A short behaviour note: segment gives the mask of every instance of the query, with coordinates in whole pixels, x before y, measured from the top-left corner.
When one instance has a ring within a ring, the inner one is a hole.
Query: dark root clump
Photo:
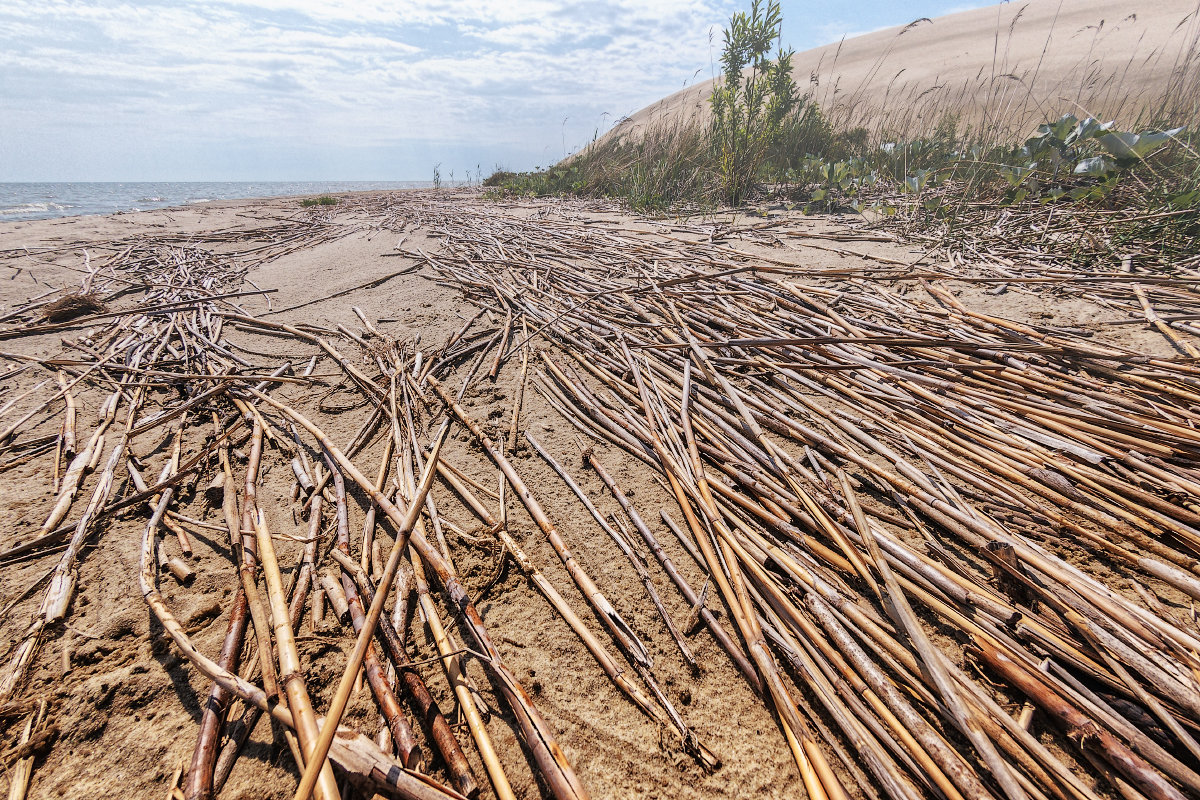
[[[96,294],[85,294],[78,293],[65,295],[46,306],[43,312],[44,321],[54,323],[66,321],[86,314],[103,312],[107,307],[101,302]]]

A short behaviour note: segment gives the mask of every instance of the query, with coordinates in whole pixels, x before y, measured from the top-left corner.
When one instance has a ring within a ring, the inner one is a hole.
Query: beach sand
[[[725,763],[708,775],[617,692],[571,632],[512,564],[479,606],[502,654],[528,688],[594,798],[785,798],[803,791],[790,756],[771,714],[745,685],[706,631],[691,637],[702,669],[692,677],[645,599],[638,577],[545,464],[527,449],[517,448],[515,461],[578,559],[650,646],[661,682],[699,736]],[[478,309],[444,284],[423,259],[396,253],[438,253],[437,214],[462,208],[515,218],[594,225],[659,241],[696,236],[673,225],[623,214],[601,204],[550,200],[513,203],[482,201],[473,192],[394,195],[386,219],[367,209],[379,207],[377,195],[348,196],[332,210],[307,211],[288,198],[166,211],[0,225],[1,313],[52,288],[78,286],[84,264],[122,243],[163,236],[181,245],[205,232],[267,228],[297,215],[324,214],[339,231],[331,241],[293,251],[250,271],[246,288],[272,292],[234,301],[269,321],[362,329],[351,307],[358,307],[386,336],[435,348]],[[81,560],[78,596],[67,629],[72,669],[61,674],[62,638],[47,637],[21,697],[48,699],[59,737],[36,766],[30,798],[160,797],[194,746],[200,703],[210,685],[175,652],[141,599],[137,579],[142,513],[106,522]],[[814,269],[871,265],[878,258],[917,264],[925,254],[915,247],[859,237],[842,219],[806,217],[774,209],[775,240],[753,235],[762,218],[728,213],[686,220],[688,225],[741,226],[725,243],[737,250]],[[161,584],[168,603],[204,652],[217,652],[236,576],[223,532],[199,527],[194,535],[194,583],[181,587],[164,574]],[[0,472],[0,551],[30,539],[54,499],[44,457]],[[260,723],[221,796],[228,798],[290,798],[297,778],[288,749]],[[995,298],[967,284],[954,289],[964,301],[1019,321],[1079,326],[1114,317],[1112,312],[1084,300],[1017,290]],[[638,463],[612,448],[600,447],[601,458],[657,530],[669,555],[698,587],[704,575],[657,519],[659,508],[678,510],[660,482]],[[52,554],[5,567],[0,585],[0,652],[19,643],[44,594],[37,584],[57,560]],[[344,405],[337,366],[324,359],[315,372],[328,377],[328,389],[283,386],[276,393],[309,414],[338,442],[348,441],[368,414],[365,408]],[[348,634],[315,634],[306,619],[298,634],[317,710],[328,703],[353,640]],[[476,664],[471,671],[493,711],[489,727],[519,798],[540,796],[513,727]],[[547,577],[583,613],[584,601],[520,504],[509,501],[510,530]],[[525,395],[524,425],[564,462],[577,463],[573,429],[531,388]],[[303,537],[307,526],[295,516],[291,473],[278,462],[263,478],[259,499],[273,531]],[[511,359],[494,382],[478,380],[465,398],[473,416],[505,428],[518,378],[517,359]],[[287,358],[302,366],[314,349],[227,327],[227,339],[265,369]],[[496,486],[497,472],[464,430],[456,427],[444,455],[483,485]],[[493,572],[495,551],[452,538],[452,548],[467,587],[481,587]],[[2,350],[44,356],[63,354],[62,334],[7,339]],[[1139,327],[1101,330],[1098,339],[1165,352],[1161,338]],[[372,735],[380,728],[373,700],[366,689],[354,696],[345,721]],[[443,484],[433,494],[444,514],[467,531],[479,527]],[[180,513],[218,525],[220,517],[198,492],[181,503]],[[651,564],[669,612],[681,622],[691,610]],[[134,454],[148,459],[169,445],[164,429],[135,440]],[[420,668],[445,709],[454,706],[436,662]],[[583,487],[607,514],[618,508],[594,474],[587,474]],[[100,393],[81,394],[83,429],[93,426]],[[363,471],[373,476],[382,447],[378,442],[355,459]],[[4,382],[0,398],[15,396],[46,373]],[[303,545],[282,539],[277,546],[285,568],[296,562]],[[414,659],[427,659],[435,651],[420,631],[410,638]],[[350,531],[361,531],[365,506],[361,494],[353,493]],[[60,417],[56,412],[41,418],[30,436],[56,432]],[[412,267],[375,287],[332,295]],[[344,336],[338,346],[358,352]],[[471,754],[481,784],[485,773]],[[3,728],[14,738],[16,719]]]
[[[364,329],[355,308],[388,339],[434,352],[480,308],[434,268],[443,226],[460,212],[530,222],[577,238],[539,256],[553,270],[595,229],[658,244],[714,240],[748,258],[789,265],[791,284],[841,290],[847,282],[815,271],[897,265],[936,267],[942,256],[884,236],[864,234],[853,218],[803,215],[776,207],[657,221],[626,213],[605,202],[552,200],[494,202],[471,190],[343,195],[337,206],[301,209],[298,197],[234,202],[107,216],[0,223],[0,318],[45,293],[79,287],[89,268],[131,246],[155,245],[185,261],[210,255],[252,264],[235,304],[267,321],[332,329],[338,346],[373,371],[369,350],[354,344]],[[692,676],[648,601],[638,576],[550,468],[526,447],[516,447],[512,459],[578,560],[649,647],[663,689],[723,766],[708,774],[618,692],[577,638],[511,562],[478,606],[501,654],[535,701],[593,798],[785,798],[803,796],[803,784],[773,715],[743,681],[706,630],[689,637],[702,669]],[[1093,114],[1128,114],[1167,83],[1174,57],[1196,25],[1174,26],[1195,7],[1190,0],[1171,0],[1134,9],[1124,3],[1042,0],[973,11],[873,34],[796,56],[796,74],[820,76],[812,94],[826,106],[852,106],[865,120],[898,103],[921,116],[946,107],[913,103],[930,84],[976,108],[986,105],[1018,129],[1040,120],[1041,110],[1080,112],[1057,97],[1094,97]],[[162,797],[190,759],[208,682],[180,656],[147,609],[138,587],[140,539],[147,515],[137,510],[102,522],[79,563],[79,590],[65,629],[46,636],[18,699],[48,701],[57,736],[37,759],[29,798]],[[1088,330],[1091,340],[1167,357],[1174,353],[1163,337],[1145,325],[1103,325],[1124,315],[1112,307],[1034,283],[996,294],[992,285],[946,281],[959,302],[1016,322]],[[195,579],[186,586],[161,577],[164,598],[203,653],[217,653],[237,580],[219,510],[207,507],[201,489],[184,495],[177,510],[202,524],[192,527]],[[55,499],[48,457],[0,463],[0,552],[31,540]],[[317,386],[283,385],[273,391],[308,415],[338,444],[350,441],[369,415],[336,363],[323,357],[316,366]],[[298,773],[284,740],[260,722],[220,797],[237,799],[292,797]],[[658,510],[679,510],[657,475],[613,446],[596,446],[600,458],[653,526],[665,550],[694,587],[704,584],[704,572],[658,519]],[[57,550],[0,567],[0,661],[5,668],[37,612]],[[432,490],[440,511],[468,536],[447,535],[463,582],[472,593],[493,579],[498,552],[446,484]],[[285,571],[297,562],[307,530],[292,496],[293,476],[277,454],[262,477],[259,500],[273,532]],[[296,634],[317,711],[328,705],[354,640],[346,628],[314,632],[308,614]],[[511,716],[492,692],[477,662],[469,668],[491,713],[488,728],[519,799],[542,796]],[[520,504],[508,498],[509,530],[535,563],[595,632],[604,635],[556,554]],[[523,425],[562,461],[578,467],[577,432],[531,384],[524,394]],[[511,358],[495,380],[475,380],[463,401],[470,414],[502,432],[520,383],[518,358]],[[301,370],[316,348],[228,325],[224,340],[265,372],[286,360]],[[87,326],[23,337],[0,322],[3,375],[24,357],[68,357]],[[635,114],[611,135],[703,112],[709,84],[699,84]],[[497,487],[497,471],[467,432],[456,425],[443,455],[484,487]],[[416,620],[408,641],[412,656],[444,710],[455,704],[423,626]],[[354,694],[344,722],[373,737],[382,724],[369,689]],[[54,376],[42,368],[0,380],[0,404],[18,398]],[[157,465],[171,444],[165,427],[134,440],[134,456]],[[681,623],[692,610],[651,562],[668,614]],[[619,509],[593,472],[575,468],[584,489],[606,514]],[[62,408],[35,416],[21,437],[56,436]],[[81,430],[92,430],[103,394],[94,389],[79,393]],[[918,280],[890,280],[888,289],[919,302],[931,299]],[[0,716],[4,747],[15,742],[28,710]],[[384,449],[378,439],[354,460],[363,472],[374,476]],[[351,491],[351,539],[360,537],[368,502]],[[288,244],[297,220],[320,220],[320,236]],[[993,77],[1019,69],[1022,82],[1006,78],[1005,103],[995,104]],[[1074,765],[1063,739],[1045,734],[1046,746]],[[484,770],[468,745],[475,776],[491,797]],[[535,336],[531,370],[551,343]],[[958,657],[959,642],[936,633],[937,644]],[[1081,550],[1075,562],[1111,578]],[[136,298],[114,300],[116,309],[136,307]],[[14,416],[33,402],[17,399]],[[186,452],[203,446],[198,433]]]

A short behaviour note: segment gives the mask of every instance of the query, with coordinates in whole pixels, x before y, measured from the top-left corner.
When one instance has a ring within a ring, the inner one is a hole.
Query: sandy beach
[[[249,260],[263,246],[271,256],[245,273],[246,295],[230,301],[229,312],[326,331],[363,370],[372,367],[364,320],[385,340],[435,351],[480,310],[434,268],[448,226],[486,220],[527,230],[629,238],[656,245],[705,240],[723,245],[738,264],[793,264],[786,273],[796,286],[839,287],[840,279],[813,277],[824,271],[922,263],[927,253],[835,220],[776,211],[763,218],[726,213],[675,221],[639,219],[602,204],[551,200],[496,204],[474,193],[409,193],[347,196],[333,209],[302,209],[289,198],[156,212],[9,224],[0,229],[4,314],[50,289],[77,286],[88,263],[94,268],[131,245]],[[706,633],[691,638],[701,672],[691,675],[645,599],[639,578],[548,466],[525,446],[512,456],[577,558],[650,647],[659,679],[705,745],[720,756],[722,767],[708,774],[623,698],[515,565],[509,565],[478,603],[494,640],[516,675],[526,683],[593,797],[789,797],[799,792],[799,778],[770,714]],[[173,651],[142,602],[135,578],[144,515],[132,511],[103,522],[79,559],[79,592],[65,634],[43,642],[21,695],[50,701],[58,734],[39,767],[30,797],[154,795],[190,755],[206,681]],[[223,612],[236,581],[219,515],[198,489],[179,508],[192,537],[194,579],[184,586],[163,575],[163,595],[200,649],[215,654],[224,631]],[[960,301],[1019,323],[1091,329],[1094,341],[1168,354],[1161,337],[1142,328],[1107,328],[1100,323],[1118,316],[1093,302],[1035,288],[992,297],[985,286],[951,283]],[[321,357],[308,384],[284,384],[277,393],[315,419],[336,442],[348,443],[371,412],[355,396],[338,364]],[[0,552],[27,542],[55,499],[45,457],[24,465],[9,457],[0,478],[4,485]],[[704,583],[703,572],[656,517],[674,503],[661,480],[619,449],[593,441],[600,458],[654,525],[666,552],[695,586]],[[286,747],[261,723],[229,779],[223,797],[288,797],[294,780]],[[20,642],[44,595],[40,580],[56,560],[57,547],[33,559],[8,563],[0,599],[6,609],[0,640],[9,654]],[[481,528],[445,484],[432,493],[457,535],[446,534],[466,586],[487,585],[496,563],[494,548],[478,540]],[[297,632],[315,703],[327,702],[353,640],[338,627],[314,631],[307,616]],[[519,798],[540,794],[508,716],[476,663],[470,670],[492,715],[488,727]],[[531,385],[525,390],[521,425],[565,463],[578,465],[577,432]],[[223,345],[247,357],[263,375],[287,360],[297,373],[319,350],[230,325]],[[475,380],[463,401],[473,416],[504,432],[521,377],[518,359],[509,359],[494,380]],[[291,471],[278,461],[263,477],[258,498],[273,531],[302,540],[307,526],[298,516]],[[548,579],[583,612],[583,602],[549,544],[510,495],[508,528]],[[8,369],[25,356],[62,357],[64,340],[89,335],[85,322],[60,332],[15,338],[5,327]],[[496,486],[496,471],[461,425],[451,434],[444,456],[483,487]],[[452,705],[427,636],[413,631],[414,658],[443,703]],[[134,439],[131,452],[152,473],[170,447],[165,429]],[[346,722],[372,733],[380,724],[368,690],[363,689],[351,701]],[[49,377],[45,371],[28,371],[4,380],[4,395],[13,398]],[[81,434],[93,424],[103,392],[79,392]],[[578,476],[605,513],[620,512],[594,474]],[[54,433],[62,414],[56,409],[36,416],[24,438]],[[679,621],[688,617],[688,603],[661,584],[668,612]],[[304,545],[283,538],[277,545],[281,564],[294,564]],[[377,440],[355,458],[372,475],[383,446]],[[923,292],[915,281],[887,281],[886,286],[916,302]],[[356,493],[350,507],[351,530],[360,532],[367,507]],[[534,338],[533,362],[544,349],[562,355],[560,346]],[[588,263],[595,251],[544,253]],[[272,251],[286,224],[297,243]],[[134,297],[112,301],[111,308],[137,309]],[[204,444],[197,432],[185,456]],[[63,673],[62,651],[69,651],[70,671]]]
[[[612,558],[610,546],[552,471],[525,448],[518,462],[577,555],[622,613],[646,636],[670,693],[692,697],[686,716],[726,764],[708,776],[619,695],[569,630],[512,565],[479,608],[519,677],[536,687],[538,706],[551,722],[594,797],[787,797],[799,789],[785,745],[774,733],[771,716],[711,642],[695,642],[704,671],[695,679],[672,652],[673,645],[644,604],[639,578],[627,562]],[[72,671],[62,676],[57,644],[48,644],[31,673],[27,695],[52,697],[60,732],[30,797],[142,795],[155,794],[193,747],[199,703],[209,685],[172,652],[146,611],[136,584],[139,520],[136,516],[107,528],[81,563],[79,596],[71,620]],[[437,252],[436,230],[421,222],[460,209],[517,221],[535,217],[651,236],[673,228],[584,204],[548,202],[498,205],[465,195],[404,193],[388,197],[388,214],[357,210],[354,196],[333,211],[334,240],[288,253],[249,272],[247,282],[272,294],[235,300],[245,310],[275,323],[360,326],[352,308],[359,307],[386,337],[436,348],[478,311],[419,259],[399,253]],[[85,249],[96,259],[128,242],[165,236],[181,243],[217,231],[236,230],[251,238],[257,228],[308,216],[293,198],[168,211],[7,224],[0,231],[0,244],[11,279],[2,282],[4,312],[53,286],[76,285]],[[225,625],[217,609],[227,602],[235,576],[222,535],[204,529],[193,539],[196,580],[187,587],[166,585],[168,599],[202,649],[218,650]],[[293,767],[265,724],[261,724],[230,778],[224,797],[290,797]],[[5,470],[0,551],[28,540],[53,502],[47,475],[33,465]],[[338,439],[350,439],[366,417],[366,408],[321,412],[339,405],[336,371],[322,361],[319,387],[287,387],[287,393]],[[7,567],[0,603],[9,608],[1,636],[7,650],[18,643],[41,599],[41,590],[15,602],[55,561],[50,557]],[[303,626],[300,633],[315,699],[327,699],[353,641],[347,636],[315,636]],[[495,710],[489,727],[520,798],[540,796],[510,722],[485,688],[486,702]],[[577,459],[571,428],[532,390],[525,392],[526,426],[564,461]],[[516,360],[506,363],[498,380],[470,389],[466,405],[482,420],[508,414],[519,378]],[[651,517],[670,500],[655,480],[619,452],[607,452],[604,460]],[[273,530],[293,531],[292,474],[278,467],[264,477],[260,495]],[[553,584],[570,593],[570,578],[527,516],[512,523],[512,531]],[[447,446],[447,456],[477,480],[495,486],[495,474],[460,429]],[[458,541],[454,551],[467,586],[482,586],[493,568],[494,553]],[[267,337],[230,333],[231,340],[271,366],[288,356],[305,362],[313,354],[284,352]],[[58,335],[6,341],[6,348],[44,357],[61,351]],[[350,721],[372,731],[379,716],[366,690],[355,696]],[[452,497],[442,485],[434,492],[448,517],[470,532],[479,524],[451,508]],[[698,586],[703,576],[678,544],[663,544]],[[37,375],[4,382],[8,397],[44,379]],[[816,265],[838,257],[821,251],[796,252],[797,261]],[[103,395],[91,392],[81,397],[82,415],[91,420]],[[220,522],[199,496],[183,513]],[[686,619],[687,604],[663,591],[670,613]],[[603,486],[594,476],[586,485],[608,513],[619,509],[598,495]],[[294,563],[302,546],[280,543],[280,562]],[[871,250],[911,259],[910,248],[872,244]],[[162,443],[148,438],[133,447],[150,459]],[[435,653],[422,635],[412,637],[419,659]],[[435,663],[422,668],[450,701]],[[364,468],[378,461],[381,447],[373,446],[360,456]],[[407,272],[368,290],[353,287],[400,271]],[[363,508],[354,503],[351,528],[361,529]],[[837,229],[827,223],[802,222],[803,229]],[[476,665],[471,671],[480,687],[487,681]],[[48,417],[37,431],[58,423]]]
[[[279,798],[444,800],[808,798],[822,800],[1200,800],[1200,341],[1200,275],[1192,159],[1120,158],[1093,139],[1076,151],[1056,139],[1053,166],[1006,167],[975,184],[954,166],[860,176],[836,189],[872,205],[755,190],[740,210],[669,204],[671,213],[637,214],[616,200],[534,196],[477,187],[437,188],[211,202],[155,211],[0,222],[0,784],[20,798]],[[1016,143],[1052,109],[1138,118],[1194,71],[1194,0],[1152,4],[1034,0],[925,20],[796,55],[795,73],[839,123],[927,130],[952,112]],[[609,137],[701,118],[712,84],[700,83],[634,114]],[[1117,145],[1179,156],[1182,132],[1140,138],[1117,129]],[[1176,182],[1153,195],[1155,167]],[[1145,209],[1128,198],[1141,188],[1158,203]]]

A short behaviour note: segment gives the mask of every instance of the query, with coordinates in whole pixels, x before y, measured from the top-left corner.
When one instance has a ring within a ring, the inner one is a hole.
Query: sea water
[[[433,183],[426,181],[385,181],[381,182],[90,182],[68,183],[0,183],[0,222],[115,213],[186,206],[225,200],[377,190],[396,190],[431,187]]]

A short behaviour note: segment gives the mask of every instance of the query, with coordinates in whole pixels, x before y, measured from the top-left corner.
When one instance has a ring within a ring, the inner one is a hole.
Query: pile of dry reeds
[[[815,270],[739,251],[736,239],[790,240],[841,253],[799,227],[668,225],[633,232],[557,204],[526,216],[425,195],[365,208],[374,226],[421,225],[442,237],[441,252],[414,255],[481,309],[439,347],[391,340],[360,310],[354,329],[275,323],[234,306],[246,269],[279,248],[247,246],[231,257],[163,242],[120,248],[84,280],[112,306],[129,285],[144,293],[136,306],[94,319],[71,359],[23,357],[7,373],[47,371],[59,381],[0,411],[24,410],[0,435],[6,457],[55,459],[57,496],[38,535],[0,555],[1,562],[57,555],[39,611],[0,684],[0,708],[18,695],[41,644],[69,616],[83,544],[111,527],[141,528],[141,594],[176,646],[213,683],[182,794],[192,799],[217,792],[260,714],[284,730],[302,776],[295,796],[471,797],[482,789],[463,750],[474,749],[496,797],[515,796],[473,697],[465,662],[476,659],[518,727],[532,768],[554,798],[588,796],[549,726],[497,647],[458,574],[432,484],[439,479],[532,582],[629,702],[708,770],[720,762],[662,688],[642,634],[620,616],[510,455],[526,443],[551,465],[623,559],[631,561],[683,664],[699,666],[690,639],[704,629],[773,712],[811,798],[1078,800],[1200,797],[1200,643],[1191,604],[1200,597],[1200,354],[1179,325],[1200,310],[1195,270],[1067,272],[1013,259],[1002,279],[954,265],[920,271],[880,256],[862,266]],[[945,287],[959,279],[1092,294],[1162,332],[1175,356],[1095,342],[1084,331],[1010,321],[964,303]],[[227,633],[218,655],[199,652],[158,588],[165,572],[186,583],[189,518],[179,504],[199,487],[219,512],[231,562]],[[552,583],[508,532],[505,505],[440,452],[451,424],[465,428],[562,561],[578,593]],[[295,638],[307,611],[315,628],[331,612],[355,639],[329,708],[314,708]],[[372,411],[349,442],[334,442],[319,415],[302,413],[277,387],[321,384],[317,361],[333,363],[340,386]],[[281,562],[258,488],[272,463],[296,476],[295,509],[309,531],[294,568]],[[459,738],[405,642],[412,608],[419,608],[466,730]],[[579,451],[551,453],[526,430],[521,410],[526,379],[581,435]],[[672,509],[640,506],[597,457],[595,447],[620,450],[664,481],[676,501]],[[499,424],[478,419],[461,403],[467,388],[507,369],[521,388]],[[339,724],[361,669],[386,725],[376,741]],[[272,337],[303,358],[250,361],[225,335],[234,330]],[[81,431],[73,398],[85,385],[108,393],[92,432]],[[661,545],[675,537],[709,581],[690,584]],[[606,517],[579,483],[595,473],[623,511]],[[283,236],[292,248],[336,234],[310,220]],[[371,506],[361,535],[350,530],[347,495],[357,491]],[[660,595],[677,590],[693,608],[693,626],[670,616]],[[154,469],[136,462],[129,445],[140,436],[160,441]],[[5,340],[63,329],[17,323],[0,331]],[[60,434],[30,435],[61,411]],[[383,460],[366,466],[360,454],[382,441]],[[133,507],[146,513],[135,523],[116,514]],[[45,713],[29,709],[31,732]]]
[[[678,502],[680,519],[665,521],[713,578],[734,630],[709,627],[748,680],[774,708],[811,796],[842,797],[848,779],[869,796],[1096,797],[1095,776],[1126,797],[1177,797],[1200,790],[1198,644],[1189,604],[1200,597],[1200,516],[1197,512],[1196,349],[1175,326],[1198,308],[1194,268],[1138,274],[1129,258],[1121,271],[1071,271],[1008,258],[1003,278],[969,273],[960,264],[918,272],[882,258],[878,267],[821,271],[791,267],[712,244],[712,231],[674,226],[670,237],[643,237],[562,221],[517,222],[481,214],[445,225],[447,250],[431,262],[470,298],[560,345],[535,368],[535,383],[551,404],[591,439],[624,449],[666,479]],[[961,304],[938,280],[955,278],[1021,287],[1045,284],[1137,314],[1127,321],[1156,325],[1180,355],[1162,357],[1091,341],[1086,331],[1016,323]],[[630,517],[609,535],[660,552],[642,513],[624,502]],[[1065,733],[1072,755],[1064,760],[1030,732],[1044,727]],[[888,288],[896,278],[924,284],[925,302]],[[571,265],[537,258],[570,247]],[[956,640],[950,649],[935,644],[930,625]],[[496,347],[514,351],[506,324]],[[1027,704],[1014,716],[1005,704]]]

